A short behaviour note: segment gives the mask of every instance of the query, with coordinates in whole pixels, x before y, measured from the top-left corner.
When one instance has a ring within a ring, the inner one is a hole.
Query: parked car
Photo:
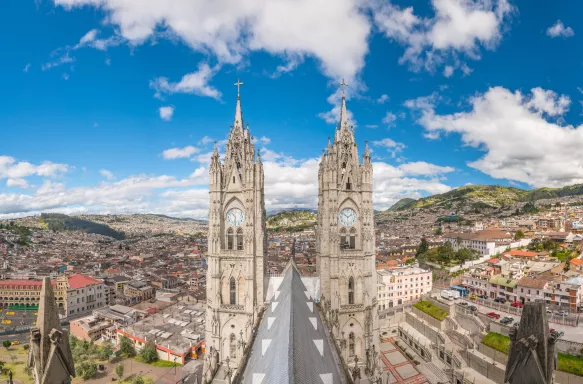
[[[513,307],[523,308],[524,306],[524,304],[520,302],[516,301],[514,302],[512,302],[511,305]]]
[[[488,299],[488,296],[486,295],[480,295],[477,297],[485,300]]]
[[[469,304],[466,302],[465,302],[458,303],[462,306],[466,306]]]
[[[518,328],[520,324],[521,323],[517,322],[514,324],[514,327]]]
[[[552,314],[552,311],[551,310],[547,308],[546,311],[547,314]]]
[[[506,301],[506,299],[502,297],[498,297],[493,301],[504,304]]]
[[[477,311],[477,307],[473,305],[472,305],[468,307],[469,310],[473,312]]]
[[[491,312],[487,314],[487,316],[495,319],[499,319],[500,318],[500,314],[494,313],[495,312]]]
[[[510,324],[515,320],[511,317],[505,317],[500,320],[501,325],[502,324]]]
[[[10,344],[13,345],[18,345],[21,343],[18,341],[14,341]]]
[[[470,300],[475,300],[479,297],[477,295],[473,294],[472,293],[469,297]]]
[[[556,314],[560,316],[568,316],[569,314],[569,312],[565,310],[559,310],[561,311],[557,311]]]

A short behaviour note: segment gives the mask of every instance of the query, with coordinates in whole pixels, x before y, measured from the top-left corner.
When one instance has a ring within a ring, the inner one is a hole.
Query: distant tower
[[[259,153],[255,153],[253,141],[248,128],[244,128],[241,107],[240,92],[238,92],[234,123],[231,129],[226,147],[224,163],[221,161],[216,143],[210,165],[210,191],[207,285],[206,335],[205,340],[207,356],[205,363],[205,376],[207,380],[213,375],[219,363],[229,357],[229,368],[237,368],[242,357],[244,345],[249,343],[253,329],[264,301],[265,262],[267,246],[264,194],[264,172]],[[243,84],[239,81],[235,84],[239,88]]]
[[[50,278],[45,276],[42,286],[36,327],[32,328],[30,339],[30,346],[28,358],[28,366],[33,370],[34,384],[71,384],[71,377],[75,377],[75,373],[74,364],[69,344],[69,335],[67,331],[61,329],[55,298]]]
[[[342,81],[343,92],[340,120],[340,124],[336,129],[333,142],[328,141],[327,149],[321,157],[318,176],[319,188],[317,233],[316,244],[317,266],[321,287],[321,299],[334,335],[337,340],[344,338],[342,354],[345,361],[352,362],[356,355],[363,363],[367,356],[367,367],[379,350],[378,342],[377,283],[375,260],[375,244],[372,197],[373,172],[368,144],[365,148],[362,165],[359,161],[357,146],[355,142],[353,128],[349,125],[344,90],[346,84]]]

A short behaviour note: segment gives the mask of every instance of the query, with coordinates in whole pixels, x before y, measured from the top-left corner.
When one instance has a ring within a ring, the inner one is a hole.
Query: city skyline
[[[576,15],[581,6],[572,1],[551,7],[514,1],[471,1],[435,0],[418,3],[344,0],[290,4],[255,0],[243,6],[223,0],[224,13],[201,2],[176,1],[174,10],[153,6],[141,13],[138,2],[127,2],[124,8],[112,0],[58,0],[46,2],[7,2],[12,17],[3,24],[17,37],[0,43],[8,54],[1,67],[6,76],[0,119],[3,134],[0,155],[0,219],[48,212],[77,213],[158,213],[182,217],[206,218],[208,210],[208,169],[214,140],[222,153],[229,125],[233,123],[237,90],[233,85],[240,77],[243,115],[261,151],[265,169],[266,210],[298,206],[316,208],[318,160],[340,114],[341,82],[347,81],[346,96],[361,158],[366,140],[371,147],[375,181],[373,200],[375,209],[385,209],[404,196],[418,198],[468,184],[499,184],[524,188],[562,186],[583,182],[583,163],[574,155],[581,144],[582,54],[576,51],[579,34]]]

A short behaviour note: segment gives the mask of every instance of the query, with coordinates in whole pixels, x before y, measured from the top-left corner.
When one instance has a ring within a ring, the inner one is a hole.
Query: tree
[[[126,356],[127,357],[132,357],[136,355],[136,352],[133,344],[131,340],[127,337],[123,335],[120,339],[120,348],[119,350],[121,354]]]
[[[525,237],[524,233],[520,230],[518,230],[515,234],[514,239],[517,240],[523,239]]]
[[[540,238],[535,238],[528,244],[527,249],[533,251],[538,251],[542,250],[542,242]]]
[[[149,342],[145,344],[145,346],[141,349],[140,353],[140,357],[142,361],[149,364],[154,362],[158,360],[159,359],[155,344],[153,342]]]
[[[439,226],[435,231],[435,235],[439,235],[438,236],[443,234],[443,230],[441,226]]]
[[[8,351],[8,348],[12,345],[11,341],[7,340],[5,340],[3,341],[3,345]]]
[[[119,380],[121,380],[123,376],[125,368],[123,362],[120,362],[120,363],[116,365],[115,370],[116,375],[117,375]]]
[[[419,257],[419,255],[424,254],[429,250],[429,248],[427,240],[424,237],[423,239],[422,237],[421,242],[417,249],[416,253],[416,257]]]
[[[475,257],[475,253],[470,250],[466,248],[460,248],[456,253],[456,259],[457,259],[462,263],[466,261],[473,260]]]
[[[84,380],[88,380],[96,375],[97,371],[97,366],[98,365],[93,362],[86,362],[86,361],[81,363],[77,366],[75,370],[77,375],[81,377]]]
[[[99,359],[106,360],[107,360],[112,356],[113,352],[112,348],[110,344],[105,344],[104,346],[99,349],[98,354]]]
[[[144,379],[140,376],[137,376],[132,380],[132,384],[145,384],[145,383]]]

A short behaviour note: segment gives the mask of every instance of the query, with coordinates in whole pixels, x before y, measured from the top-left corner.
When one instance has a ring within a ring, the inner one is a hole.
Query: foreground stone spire
[[[54,293],[50,278],[46,276],[43,281],[38,311],[37,324],[31,331],[30,340],[30,347],[28,359],[28,367],[32,368],[35,384],[67,384],[71,383],[71,377],[75,377],[74,364],[69,344],[68,332],[61,329]]]
[[[514,326],[510,332],[511,344],[505,374],[504,383],[513,384],[553,384],[554,380],[553,375],[557,365],[557,354],[555,348],[557,333],[549,333],[545,302],[527,302],[524,307],[518,330]]]

